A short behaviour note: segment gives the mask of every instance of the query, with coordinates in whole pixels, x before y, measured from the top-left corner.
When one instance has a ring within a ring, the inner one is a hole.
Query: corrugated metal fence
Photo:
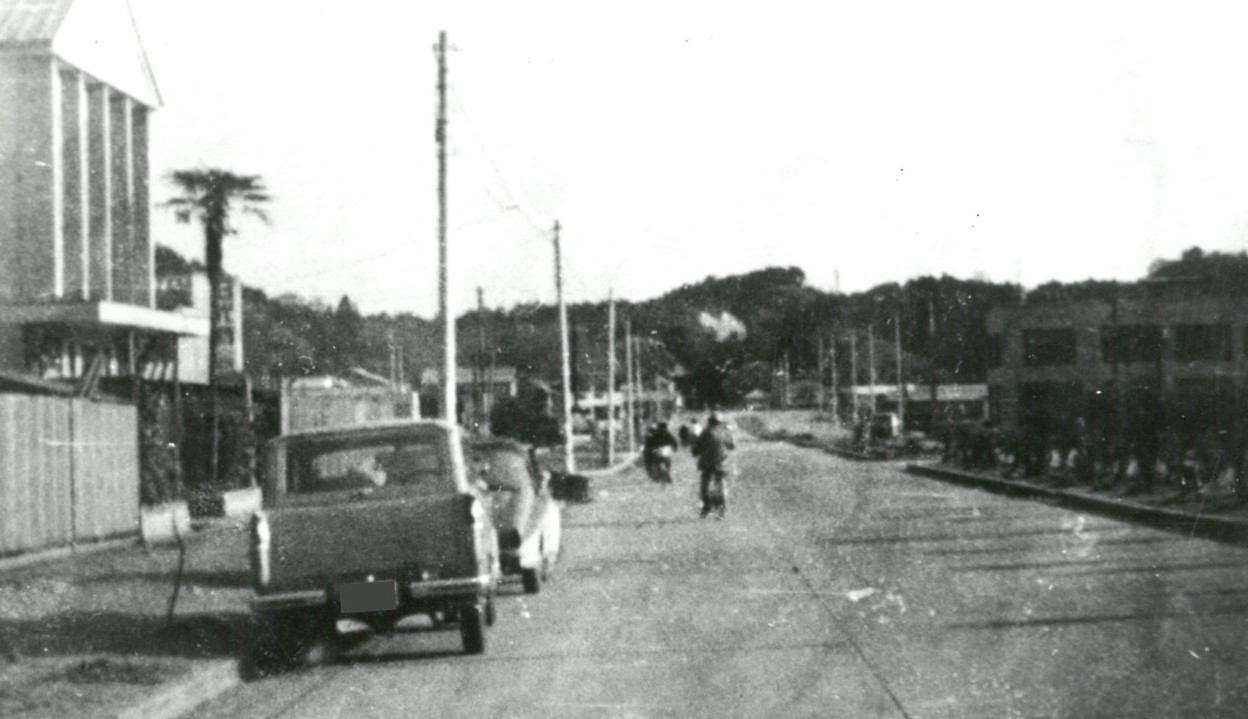
[[[132,406],[50,396],[0,394],[0,556],[4,556],[138,532],[139,498],[139,459],[136,409]]]

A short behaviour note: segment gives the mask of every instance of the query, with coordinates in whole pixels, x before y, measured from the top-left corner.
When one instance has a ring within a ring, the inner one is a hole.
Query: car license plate
[[[397,583],[391,579],[382,581],[360,582],[341,584],[337,585],[341,613],[356,613],[394,610],[398,607]]]

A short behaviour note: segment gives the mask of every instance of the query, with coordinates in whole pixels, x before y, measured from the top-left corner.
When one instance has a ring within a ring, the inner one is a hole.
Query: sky
[[[479,286],[490,308],[555,298],[551,228],[559,220],[569,301],[651,298],[685,283],[777,265],[799,265],[813,287],[850,292],[931,273],[1023,283],[1140,277],[1152,262],[1191,247],[1238,252],[1248,246],[1248,96],[1242,86],[1248,51],[1241,32],[1248,12],[1229,3],[703,2],[454,2],[279,0],[130,0],[165,103],[152,120],[151,156],[157,202],[174,192],[163,178],[175,168],[216,167],[263,177],[275,197],[270,226],[244,218],[225,247],[226,268],[272,294],[291,292],[332,303],[346,293],[366,312],[437,312],[436,42],[440,29],[449,33],[449,204],[452,304],[457,314],[473,306]],[[189,256],[203,257],[201,232],[158,210],[152,228],[157,240]]]

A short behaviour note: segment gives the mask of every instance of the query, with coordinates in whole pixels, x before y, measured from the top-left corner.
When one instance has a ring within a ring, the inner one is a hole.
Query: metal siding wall
[[[77,540],[94,540],[138,531],[139,473],[136,412],[132,406],[104,404],[54,397],[0,394],[0,556],[67,545]]]
[[[66,401],[55,398],[19,395],[0,395],[0,446],[4,454],[0,461],[0,509],[3,513],[0,531],[0,555],[29,551],[66,544],[70,541],[68,490],[70,479],[70,445],[69,409]]]
[[[74,401],[75,452],[76,526],[78,540],[95,540],[133,532],[138,530],[139,470],[137,439],[137,413],[132,406]]]

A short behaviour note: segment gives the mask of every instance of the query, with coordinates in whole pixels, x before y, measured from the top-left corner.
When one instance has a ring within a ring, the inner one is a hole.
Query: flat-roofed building
[[[1031,428],[1044,432],[1058,431],[1081,416],[1092,428],[1113,427],[1159,430],[1166,427],[1181,435],[1193,436],[1231,424],[1242,411],[1248,373],[1248,305],[1242,297],[1204,295],[1187,282],[1144,282],[1120,287],[1115,296],[1029,303],[990,310],[987,320],[991,343],[989,380],[991,415],[1001,426]]]

